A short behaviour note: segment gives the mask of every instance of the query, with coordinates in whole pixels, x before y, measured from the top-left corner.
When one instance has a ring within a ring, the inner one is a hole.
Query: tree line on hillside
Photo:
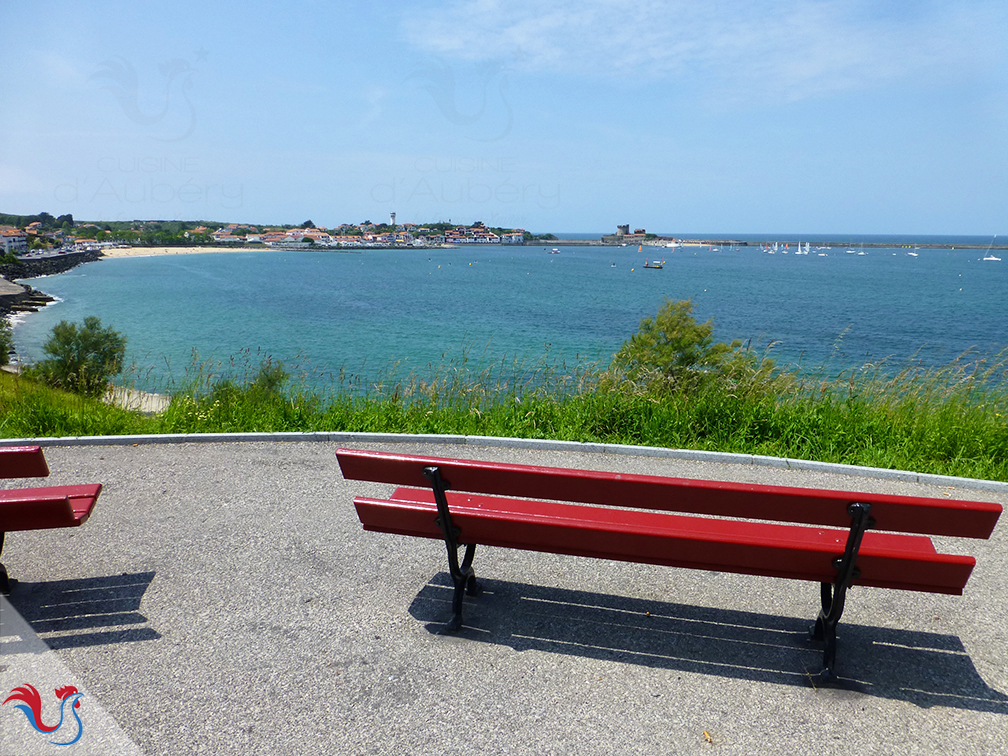
[[[25,216],[0,213],[0,225],[7,225],[19,228],[24,228],[33,223],[39,222],[43,231],[56,231],[74,227],[74,220],[72,214],[66,214],[55,217],[45,211],[38,214]]]
[[[0,224],[24,228],[38,221],[43,232],[64,231],[80,238],[148,246],[178,246],[213,243],[213,233],[218,229],[227,227],[232,224],[216,221],[142,220],[120,221],[75,221],[71,213],[55,217],[45,211],[34,215],[0,214]],[[361,236],[367,233],[382,234],[405,230],[403,224],[376,223],[366,220],[358,224],[342,224],[334,230],[340,235]],[[317,226],[309,219],[299,225],[273,224],[242,224],[238,229],[240,234],[259,233],[269,230],[312,229]],[[413,225],[408,228],[415,236],[440,235],[463,224],[441,221]],[[552,234],[537,235],[524,231],[524,241],[550,241],[558,238]],[[502,227],[486,227],[490,231],[499,235],[514,230]],[[473,227],[484,227],[482,222],[474,220]]]

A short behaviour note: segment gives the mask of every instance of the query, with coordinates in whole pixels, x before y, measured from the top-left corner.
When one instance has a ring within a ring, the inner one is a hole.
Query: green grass
[[[468,365],[467,357],[432,370],[433,378],[388,376],[368,385],[357,379],[334,379],[328,391],[311,390],[305,376],[291,380],[267,362],[265,371],[248,363],[227,375],[205,364],[196,367],[185,386],[174,391],[171,406],[159,417],[146,417],[5,375],[0,378],[0,435],[7,437],[203,432],[341,431],[458,434],[600,442],[758,454],[1008,481],[1008,383],[1005,354],[990,362],[962,359],[940,368],[869,366],[832,375],[804,375],[766,368],[756,359],[728,377],[697,373],[692,381],[633,380],[587,365],[569,366],[544,359],[531,364]]]
[[[117,435],[159,432],[159,420],[105,404],[97,400],[51,388],[5,372],[0,372],[0,437],[15,438],[50,436]]]

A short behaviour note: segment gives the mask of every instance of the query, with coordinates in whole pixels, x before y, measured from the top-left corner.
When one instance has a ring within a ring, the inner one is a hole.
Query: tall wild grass
[[[425,372],[396,377],[393,370],[378,380],[333,386],[328,392],[308,389],[310,382],[265,358],[259,365],[246,364],[241,375],[200,376],[195,386],[178,392],[159,421],[164,432],[270,431],[345,431],[458,434],[600,442],[758,454],[984,478],[1008,480],[1008,352],[989,360],[962,358],[944,366],[870,364],[832,374],[777,370],[764,355],[752,355],[728,372],[713,374],[702,371],[683,380],[654,375],[632,380],[611,368],[548,359],[469,365],[464,357]]]
[[[736,345],[715,367],[704,363],[676,371],[625,369],[616,363],[606,367],[549,355],[488,361],[464,348],[456,357],[420,372],[399,373],[397,364],[372,380],[342,370],[322,378],[306,361],[287,366],[260,352],[247,351],[224,363],[196,360],[172,389],[169,408],[150,418],[4,374],[0,380],[0,436],[13,437],[197,432],[344,431],[459,434],[601,442],[769,455],[1008,481],[1008,351],[987,359],[968,353],[944,366],[928,367],[915,360],[902,364],[875,363],[836,371],[779,369],[764,352]]]

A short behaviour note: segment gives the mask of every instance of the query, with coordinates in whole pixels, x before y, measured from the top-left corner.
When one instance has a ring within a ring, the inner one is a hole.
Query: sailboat
[[[1001,261],[1001,258],[994,255],[991,250],[996,239],[996,233],[989,246],[986,255],[981,259],[984,261]]]

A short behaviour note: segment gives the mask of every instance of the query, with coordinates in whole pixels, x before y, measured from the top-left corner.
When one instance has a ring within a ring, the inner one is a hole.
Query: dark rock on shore
[[[36,312],[41,308],[54,301],[53,297],[38,291],[29,286],[11,284],[10,287],[4,287],[5,293],[0,294],[0,316],[20,312]],[[21,289],[20,291],[12,290],[15,286]]]

